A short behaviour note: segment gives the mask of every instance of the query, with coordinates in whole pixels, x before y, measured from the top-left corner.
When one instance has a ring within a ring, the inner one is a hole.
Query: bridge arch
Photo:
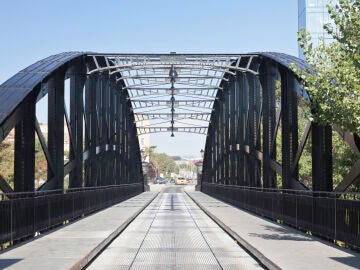
[[[0,196],[31,196],[20,202],[2,201],[2,210],[8,217],[12,217],[13,204],[19,214],[14,226],[24,230],[14,231],[8,218],[0,221],[5,233],[0,234],[0,244],[30,236],[40,231],[115,203],[144,191],[144,184],[138,135],[149,133],[167,132],[171,133],[182,132],[206,135],[206,140],[203,170],[200,187],[203,192],[270,217],[279,219],[302,229],[306,228],[333,240],[334,229],[328,227],[326,218],[315,223],[313,216],[325,212],[330,217],[339,210],[344,218],[338,221],[345,232],[342,238],[350,242],[358,236],[358,211],[357,202],[345,203],[340,210],[331,204],[340,193],[348,188],[360,175],[359,160],[333,191],[332,172],[332,129],[336,130],[360,158],[360,141],[358,136],[334,127],[308,122],[300,135],[298,118],[299,98],[311,103],[311,98],[299,85],[297,77],[290,68],[291,63],[301,70],[310,68],[305,62],[295,57],[279,53],[225,54],[103,54],[88,52],[68,52],[48,57],[22,70],[0,86],[0,143],[4,140],[11,130],[15,128],[14,189],[0,176]],[[51,197],[51,203],[44,202],[40,192],[34,192],[35,154],[35,132],[38,137],[47,162],[47,181],[37,191],[49,191],[62,194],[60,202],[57,197]],[[305,144],[311,137],[312,177],[312,186],[305,186],[298,177],[298,166]],[[48,140],[44,138],[36,117],[36,103],[46,96],[48,100]],[[69,129],[70,143],[70,160],[64,164],[64,128]],[[70,114],[66,109],[64,100],[65,80],[69,80],[70,102]],[[144,120],[159,120],[155,125],[135,126]],[[331,197],[327,197],[325,206],[321,206],[323,192],[333,192]],[[70,191],[64,192],[64,178],[68,174]],[[304,208],[305,215],[298,224],[298,212]],[[67,212],[66,200],[71,200],[72,211]],[[293,194],[297,202],[303,203],[293,207]],[[34,217],[27,219],[28,213],[34,213]],[[200,125],[194,125],[192,121],[199,121]],[[104,188],[98,192],[96,187]]]
[[[297,167],[306,141],[311,137],[312,141],[313,191],[332,191],[331,136],[331,127],[324,127],[309,122],[305,128],[302,140],[298,142],[297,98],[301,97],[309,102],[311,97],[298,85],[298,79],[290,68],[291,63],[301,70],[309,69],[307,63],[295,57],[279,53],[221,54],[104,54],[81,52],[68,52],[48,57],[22,70],[0,86],[0,142],[4,139],[11,129],[15,127],[15,191],[32,191],[34,187],[34,130],[38,135],[48,163],[48,180],[41,190],[63,188],[63,176],[69,173],[70,181],[69,187],[75,187],[126,183],[142,178],[140,152],[136,136],[141,134],[163,132],[184,132],[207,134],[205,153],[203,183],[239,184],[260,187],[275,188],[277,175],[281,176],[283,188],[308,189],[298,178]],[[34,112],[36,102],[46,95],[49,99],[48,113],[49,135],[48,143],[43,137]],[[63,167],[63,115],[71,138],[70,161]],[[355,152],[359,154],[358,136],[338,130]],[[64,79],[70,79],[70,116],[64,108]],[[169,124],[163,125],[135,126],[137,122],[145,119],[157,119]],[[348,175],[335,191],[344,190],[356,179]],[[276,138],[281,125],[281,154],[276,151]],[[199,121],[199,125],[175,125],[185,119]],[[1,190],[11,193],[11,188],[0,178]],[[281,84],[280,93],[276,93],[277,81]],[[276,104],[276,94],[280,95],[280,104]],[[108,159],[115,169],[111,171]],[[113,175],[102,175],[110,171]],[[171,112],[161,111],[170,108]],[[277,114],[277,105],[281,107]],[[83,177],[82,168],[86,168]],[[209,122],[208,127],[202,122]]]
[[[122,90],[123,84],[117,82],[119,74],[111,74],[105,71],[88,74],[89,62],[85,53],[77,52],[69,52],[48,57],[24,69],[5,82],[0,87],[1,96],[0,117],[0,142],[4,139],[11,129],[15,128],[14,192],[34,191],[35,139],[36,132],[48,164],[47,181],[38,190],[62,190],[64,186],[64,176],[69,175],[69,188],[116,185],[123,184],[143,183],[142,169],[134,115],[127,91]],[[42,99],[46,94],[48,98],[48,139],[47,142],[40,128],[35,114],[36,102]],[[69,131],[70,143],[70,159],[64,166],[64,122]],[[64,94],[64,79],[70,79],[70,109],[68,114],[65,107]],[[14,191],[1,179],[1,186],[4,193]]]

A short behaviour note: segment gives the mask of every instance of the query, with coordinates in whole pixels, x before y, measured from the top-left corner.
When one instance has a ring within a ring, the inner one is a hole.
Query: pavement
[[[96,213],[65,226],[59,228],[37,237],[32,240],[5,250],[0,253],[0,269],[18,270],[31,269],[41,270],[74,269],[80,269],[99,253],[99,251],[118,235],[157,195],[157,192],[146,192]]]
[[[265,265],[271,269],[322,269],[331,270],[360,269],[360,254],[347,249],[338,247],[334,244],[324,241],[319,238],[301,232],[292,228],[258,216],[225,203],[211,197],[203,193],[194,191],[191,189],[186,189],[188,195],[210,216],[238,241],[238,242],[245,247]]]
[[[161,191],[159,195],[91,264],[87,269],[95,270],[100,269],[104,270],[111,269],[142,269],[146,270],[157,269],[187,269],[191,270],[202,269],[263,269],[260,265],[226,233],[199,208],[183,191],[184,187],[167,184],[168,185],[151,185],[151,190]]]
[[[194,185],[181,186],[167,185],[151,185],[151,190],[77,221],[0,252],[0,269],[34,269],[38,270],[79,269],[146,269],[260,269],[264,267],[271,269],[360,269],[360,254],[337,246],[289,227],[255,215],[220,201],[200,192],[194,191]]]

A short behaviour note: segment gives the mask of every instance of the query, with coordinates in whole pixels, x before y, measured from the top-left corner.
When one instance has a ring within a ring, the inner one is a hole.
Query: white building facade
[[[150,134],[143,134],[138,136],[139,143],[140,149],[142,152],[145,151],[146,148],[150,147]],[[135,119],[137,119],[136,124],[138,126],[144,127],[150,125],[150,121],[147,119],[143,119],[145,117],[141,117],[141,115],[135,115]],[[142,157],[143,161],[149,162],[149,156],[144,156]],[[141,119],[142,119],[144,120],[138,120]]]

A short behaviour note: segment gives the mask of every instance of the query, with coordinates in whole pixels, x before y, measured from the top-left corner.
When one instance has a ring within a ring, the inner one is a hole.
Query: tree
[[[154,167],[150,162],[148,165],[148,175],[149,179],[152,179],[156,177],[156,172]]]
[[[153,153],[151,157],[150,158],[150,164],[151,162],[154,167],[156,172],[157,177],[158,176],[162,173],[166,175],[167,175],[170,173],[175,171],[177,165],[176,164],[171,157],[164,153]]]
[[[143,158],[145,161],[148,156],[150,160],[151,156],[154,152],[157,146],[151,146],[149,147],[145,147],[144,149]]]
[[[360,0],[339,0],[339,4],[335,6],[327,6],[333,24],[328,24],[323,27],[335,40],[328,44],[323,39],[318,46],[313,46],[310,35],[305,30],[301,30],[298,34],[298,41],[311,68],[302,72],[293,65],[292,68],[299,77],[303,88],[307,91],[311,98],[311,108],[314,120],[319,123],[333,125],[337,125],[347,130],[360,134]]]
[[[311,99],[310,103],[313,120],[319,123],[338,126],[345,130],[360,134],[360,0],[339,0],[339,4],[334,6],[327,6],[328,11],[333,22],[324,26],[328,34],[333,37],[333,41],[329,43],[322,39],[317,47],[313,45],[309,33],[302,29],[298,34],[298,41],[311,68],[304,71],[301,71],[292,64],[292,68],[300,79],[301,86],[308,92]],[[333,132],[333,172],[334,186],[336,186],[350,170],[356,160],[356,155],[344,142],[338,135]],[[310,152],[306,155],[302,155],[305,162],[299,161],[300,177],[305,183],[309,183],[311,168],[309,168],[310,160]],[[351,189],[355,192],[359,190],[360,183],[358,180]]]

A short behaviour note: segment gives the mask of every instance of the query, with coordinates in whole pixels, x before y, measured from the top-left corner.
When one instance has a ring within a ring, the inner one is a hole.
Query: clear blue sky
[[[122,52],[167,53],[171,51],[187,53],[242,53],[258,51],[277,51],[297,55],[296,33],[297,29],[297,0],[173,0],[169,1],[159,0],[134,0],[130,1],[112,0],[95,1],[91,0],[2,0],[0,22],[0,84],[23,68],[49,55],[66,51]],[[173,155],[197,155],[204,144],[205,136],[183,134],[170,139],[169,134],[151,135],[151,144],[158,145],[158,150]]]

